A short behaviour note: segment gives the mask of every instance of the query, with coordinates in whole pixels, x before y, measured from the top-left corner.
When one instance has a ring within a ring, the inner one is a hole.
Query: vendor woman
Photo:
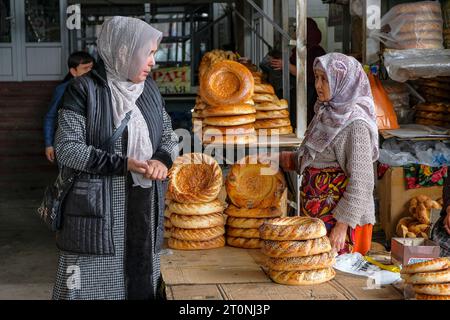
[[[378,135],[374,103],[368,79],[360,63],[354,58],[338,53],[331,53],[314,59],[315,86],[318,97],[315,107],[315,115],[306,132],[304,141],[297,152],[281,152],[280,164],[286,170],[295,170],[303,176],[300,189],[301,199],[300,203],[301,215],[320,218],[324,221],[333,249],[340,254],[354,252],[366,253],[370,248],[370,241],[372,234],[372,227],[375,222],[373,190],[374,191],[374,163],[378,158]]]
[[[432,240],[439,244],[441,249],[440,256],[445,257],[450,257],[450,174],[448,174],[444,184],[443,193],[443,207],[440,218],[434,225],[431,236]]]

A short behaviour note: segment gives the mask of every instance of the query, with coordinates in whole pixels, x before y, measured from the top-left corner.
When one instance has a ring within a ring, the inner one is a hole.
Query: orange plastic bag
[[[367,224],[363,226],[358,226],[356,227],[354,237],[355,237],[353,247],[353,252],[358,252],[362,254],[363,256],[367,254],[371,247],[372,237],[373,225],[369,224]]]
[[[379,130],[388,129],[398,129],[399,127],[397,116],[394,109],[393,105],[388,96],[379,78],[374,76],[370,71],[368,76],[374,100],[377,118],[377,125]]]

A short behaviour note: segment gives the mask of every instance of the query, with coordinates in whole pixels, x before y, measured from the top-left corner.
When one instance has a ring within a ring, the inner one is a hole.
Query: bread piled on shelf
[[[258,135],[284,135],[293,133],[293,129],[290,122],[288,107],[288,102],[284,99],[279,99],[276,95],[272,85],[263,82],[262,77],[254,73],[254,81],[255,83],[254,94],[252,98],[255,104],[256,116],[255,128]]]
[[[330,280],[334,278],[335,274],[333,267],[335,261],[330,242],[326,235],[327,231],[324,223],[320,219],[305,217],[282,217],[266,221],[259,229],[261,238],[264,240],[262,247],[263,254],[267,257],[265,265],[268,269],[269,277],[276,283],[288,285],[312,285],[322,283]]]
[[[425,125],[429,125],[438,126],[446,128],[450,127],[450,103],[422,103],[418,105],[417,104],[416,108],[415,119],[415,123]]]
[[[170,196],[165,216],[170,216],[170,237],[168,244],[170,248],[182,250],[190,250],[209,249],[221,247],[225,246],[225,239],[224,235],[225,231],[224,205],[218,198],[223,185],[222,172],[218,164],[214,159],[207,155],[199,153],[190,153],[179,157],[175,160],[172,167],[169,172],[169,179],[168,193]]]
[[[398,223],[396,228],[396,232],[399,237],[408,238],[423,238],[428,239],[428,235],[430,230],[431,225],[430,218],[432,209],[441,209],[442,207],[438,202],[433,200],[429,197],[424,195],[419,195],[410,199],[408,211],[409,216],[401,218]]]
[[[407,284],[412,285],[416,295],[415,298],[418,300],[450,300],[450,261],[446,258],[438,258],[432,260],[408,265],[403,267],[401,271],[401,277]]]
[[[199,70],[200,76],[200,87],[199,92],[192,116],[193,118],[193,130],[203,143],[208,144],[212,143],[217,144],[248,144],[257,142],[255,129],[253,125],[256,119],[256,110],[253,102],[251,98],[254,90],[254,85],[252,73],[247,67],[236,61],[236,56],[228,52],[218,50],[214,50],[204,55],[201,62]]]
[[[271,170],[267,164],[262,164],[259,160],[257,156],[247,156],[232,166],[226,180],[226,189],[230,203],[225,212],[228,217],[226,230],[227,244],[235,247],[251,249],[261,248],[262,244],[259,232],[259,227],[266,221],[286,214],[287,210],[287,192],[286,183],[283,174],[279,171]]]

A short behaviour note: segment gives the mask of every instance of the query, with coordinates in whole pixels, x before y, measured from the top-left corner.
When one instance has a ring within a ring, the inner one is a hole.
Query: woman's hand
[[[333,250],[337,252],[338,253],[345,247],[346,235],[347,235],[348,225],[344,223],[340,222],[336,222],[336,223],[330,234],[329,239],[331,243]]]
[[[144,176],[146,179],[157,180],[163,180],[167,178],[168,170],[166,166],[161,162],[157,160],[147,160],[148,168]]]
[[[148,166],[147,162],[143,161],[139,161],[131,158],[128,158],[127,163],[128,171],[134,172],[136,173],[145,174],[148,168]]]
[[[54,148],[51,145],[50,147],[46,147],[45,150],[45,154],[47,159],[52,163],[54,162],[55,156]]]
[[[444,227],[448,234],[450,235],[450,205],[449,205],[446,210],[447,215],[446,216],[444,219],[443,224],[444,222]]]

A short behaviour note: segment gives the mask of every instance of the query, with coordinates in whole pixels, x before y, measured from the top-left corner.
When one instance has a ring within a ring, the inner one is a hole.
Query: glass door
[[[16,22],[14,14],[15,13],[13,0],[0,0],[0,81],[17,81],[18,77],[17,59],[17,54],[16,39],[14,39]]]

